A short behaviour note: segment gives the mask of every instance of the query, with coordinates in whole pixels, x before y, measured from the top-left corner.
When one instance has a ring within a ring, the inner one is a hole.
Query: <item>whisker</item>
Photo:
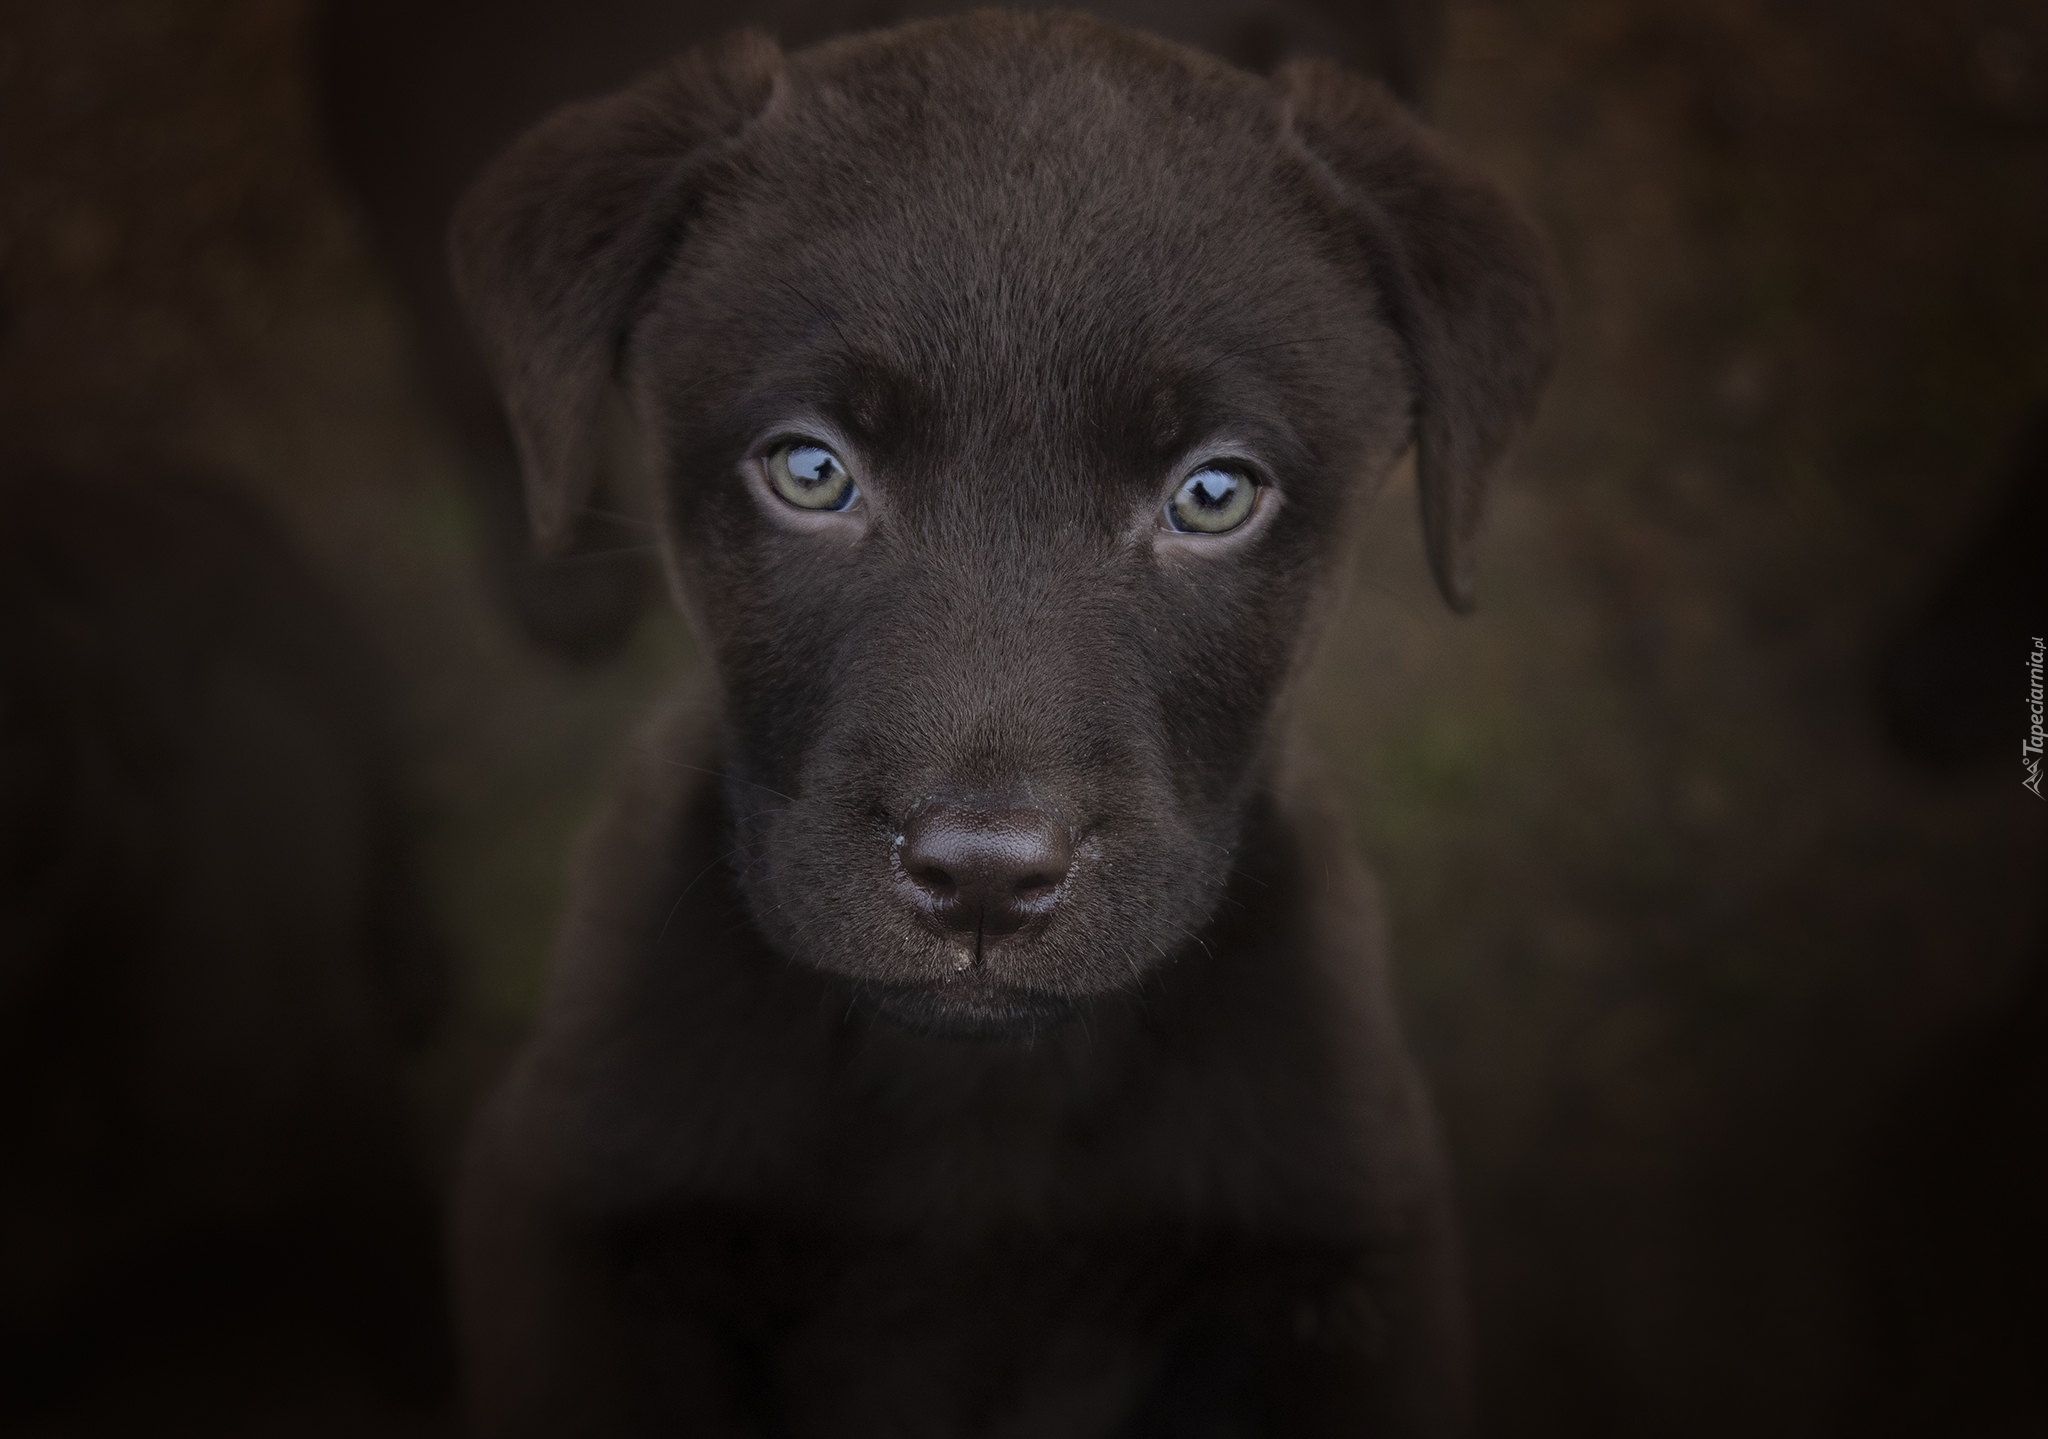
[[[668,928],[690,893],[701,880],[720,864],[733,858],[739,851],[736,846],[718,855],[689,881],[678,895],[668,911],[654,944],[658,947],[664,938]]]
[[[792,805],[797,802],[792,797],[770,786],[722,771],[691,764],[648,750],[651,757],[665,764],[691,772],[725,780],[758,789],[775,796]]]
[[[652,521],[642,516],[601,506],[587,504],[580,507],[578,513],[583,515],[596,517],[646,530],[651,533],[658,532],[658,526]]]
[[[811,297],[805,294],[791,281],[783,277],[778,277],[776,283],[794,299],[828,327],[850,354],[857,350],[833,314]]]

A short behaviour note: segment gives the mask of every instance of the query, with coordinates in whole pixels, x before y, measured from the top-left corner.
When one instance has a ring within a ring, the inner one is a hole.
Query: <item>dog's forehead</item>
[[[1217,154],[1216,144],[1234,132],[1263,141],[1278,131],[1278,95],[1271,83],[1183,47],[1077,16],[1029,17],[986,14],[857,36],[796,54],[763,118],[764,129],[801,132],[811,154],[837,161],[846,147],[875,149],[932,164],[1001,162],[1018,175],[1034,160],[1081,152],[1103,167],[1137,174]]]
[[[1025,17],[987,16],[895,32],[797,60],[758,137],[757,220],[788,250],[836,256],[893,276],[890,299],[928,294],[936,310],[1017,324],[1048,306],[1100,306],[1128,285],[1162,296],[1175,285],[1258,289],[1260,276],[1247,259],[1276,260],[1275,232],[1300,223],[1277,98],[1266,83],[1189,51],[1073,18],[1035,23]],[[938,315],[919,316],[928,333]],[[855,297],[874,287],[844,286]]]
[[[779,94],[703,209],[673,280],[697,338],[770,371],[824,361],[994,403],[1013,397],[1044,416],[1048,400],[1072,392],[1075,419],[1092,406],[1163,413],[1198,397],[1189,381],[1256,353],[1284,369],[1290,342],[1325,344],[1346,318],[1370,322],[1372,305],[1340,272],[1285,137],[1278,99],[1266,82],[1166,44],[1080,20],[985,16],[849,41],[795,57]]]

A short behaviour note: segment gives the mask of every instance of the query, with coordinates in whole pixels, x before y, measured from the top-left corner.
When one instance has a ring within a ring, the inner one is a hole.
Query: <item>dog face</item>
[[[1437,572],[1460,599],[1481,471],[1534,393],[1548,341],[1531,241],[1491,193],[1451,172],[1382,96],[1333,72],[1300,71],[1274,85],[1182,50],[1078,18],[980,16],[855,37],[784,60],[758,40],[692,59],[626,96],[552,120],[484,178],[456,222],[457,271],[521,435],[544,532],[587,482],[594,389],[618,374],[657,443],[670,569],[724,682],[726,766],[740,884],[763,934],[785,955],[852,981],[891,1015],[941,1029],[1016,1032],[1137,982],[1193,941],[1218,902],[1267,750],[1271,720],[1358,497],[1419,437]]]

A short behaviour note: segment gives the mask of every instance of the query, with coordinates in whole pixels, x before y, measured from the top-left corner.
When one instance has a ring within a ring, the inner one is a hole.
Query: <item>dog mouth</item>
[[[1019,802],[1020,786],[993,795],[953,789],[909,806],[891,823],[869,807],[813,796],[802,807],[756,812],[762,861],[736,871],[746,902],[771,949],[823,978],[846,1012],[905,1032],[1014,1041],[1060,1028],[1106,999],[1134,992],[1176,957],[1176,938],[1200,927],[1212,905],[1202,853],[1141,806],[1110,820],[1094,805]]]
[[[1080,1004],[1075,998],[1040,989],[997,983],[975,973],[936,985],[865,981],[854,984],[855,1003],[873,1016],[910,1032],[936,1037],[1014,1042],[1061,1026],[1075,1016]]]

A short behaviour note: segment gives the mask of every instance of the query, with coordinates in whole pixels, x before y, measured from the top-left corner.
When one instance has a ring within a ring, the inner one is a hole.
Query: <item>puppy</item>
[[[980,14],[842,38],[791,55],[747,33],[673,61],[627,92],[561,111],[492,164],[459,207],[452,235],[457,284],[505,403],[543,538],[567,536],[596,480],[600,412],[615,381],[647,433],[669,580],[709,654],[716,693],[656,725],[588,847],[540,1030],[476,1126],[459,1203],[460,1312],[474,1415],[484,1435],[1115,1436],[1460,1432],[1467,1404],[1456,1245],[1429,1107],[1395,1024],[1371,887],[1334,825],[1288,779],[1277,712],[1344,557],[1351,517],[1412,443],[1432,568],[1453,606],[1466,607],[1485,476],[1541,388],[1552,323],[1537,241],[1498,194],[1454,163],[1378,87],[1313,61],[1264,77],[1087,17]]]

